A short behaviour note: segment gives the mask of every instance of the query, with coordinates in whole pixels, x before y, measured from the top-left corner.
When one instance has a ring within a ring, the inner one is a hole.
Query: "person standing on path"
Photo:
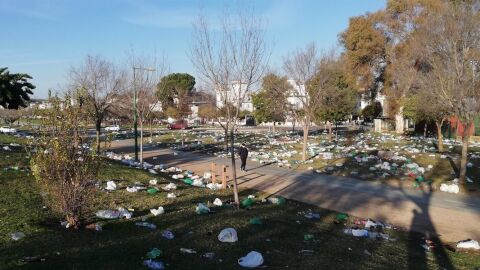
[[[238,153],[240,157],[241,161],[241,165],[240,167],[241,171],[246,171],[245,166],[246,168],[246,162],[248,155],[248,150],[244,144],[241,144],[240,149],[239,147]]]

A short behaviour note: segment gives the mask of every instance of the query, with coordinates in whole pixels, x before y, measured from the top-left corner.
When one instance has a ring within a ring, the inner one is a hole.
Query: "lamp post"
[[[138,133],[138,124],[137,117],[138,119],[137,110],[137,97],[136,80],[135,71],[137,70],[150,71],[155,71],[155,69],[153,68],[145,68],[132,66],[133,72],[133,86],[134,90],[133,103],[134,117],[133,115],[134,127],[134,134],[135,154],[135,161],[138,161]]]

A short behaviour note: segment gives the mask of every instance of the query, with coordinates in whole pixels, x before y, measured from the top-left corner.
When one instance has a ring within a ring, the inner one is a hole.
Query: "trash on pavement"
[[[218,236],[218,240],[221,242],[227,242],[231,243],[239,241],[238,240],[238,238],[236,230],[233,228],[225,228],[220,232]]]
[[[450,184],[442,183],[440,187],[440,191],[457,194],[459,191],[459,187],[458,185],[454,183],[449,185]]]
[[[246,268],[254,268],[259,266],[263,264],[265,262],[261,253],[254,251],[250,251],[246,256],[239,259],[238,262],[239,265]]]

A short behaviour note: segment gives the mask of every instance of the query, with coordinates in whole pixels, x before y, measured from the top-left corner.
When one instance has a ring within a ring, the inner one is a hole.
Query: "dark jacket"
[[[239,156],[242,158],[247,158],[248,154],[248,149],[244,147],[240,147],[238,151]]]

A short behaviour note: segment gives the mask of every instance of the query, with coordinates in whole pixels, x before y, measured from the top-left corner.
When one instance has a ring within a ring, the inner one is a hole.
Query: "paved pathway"
[[[480,240],[480,198],[436,192],[424,192],[407,188],[389,186],[381,183],[364,181],[345,177],[339,177],[313,173],[312,171],[304,171],[281,168],[271,165],[261,165],[250,161],[247,165],[248,172],[237,171],[237,176],[241,187],[255,189],[303,202],[365,218],[377,219],[387,221],[397,226],[421,232],[426,232],[437,234],[445,241],[457,241],[469,238]],[[147,161],[156,164],[166,164],[170,166],[177,166],[201,174],[210,170],[212,161],[220,165],[230,165],[230,160],[197,153],[183,152],[176,151],[179,155],[174,155],[172,150],[146,145],[144,149],[144,156]],[[129,153],[133,152],[132,140],[125,140],[112,143],[112,150],[118,152]]]

